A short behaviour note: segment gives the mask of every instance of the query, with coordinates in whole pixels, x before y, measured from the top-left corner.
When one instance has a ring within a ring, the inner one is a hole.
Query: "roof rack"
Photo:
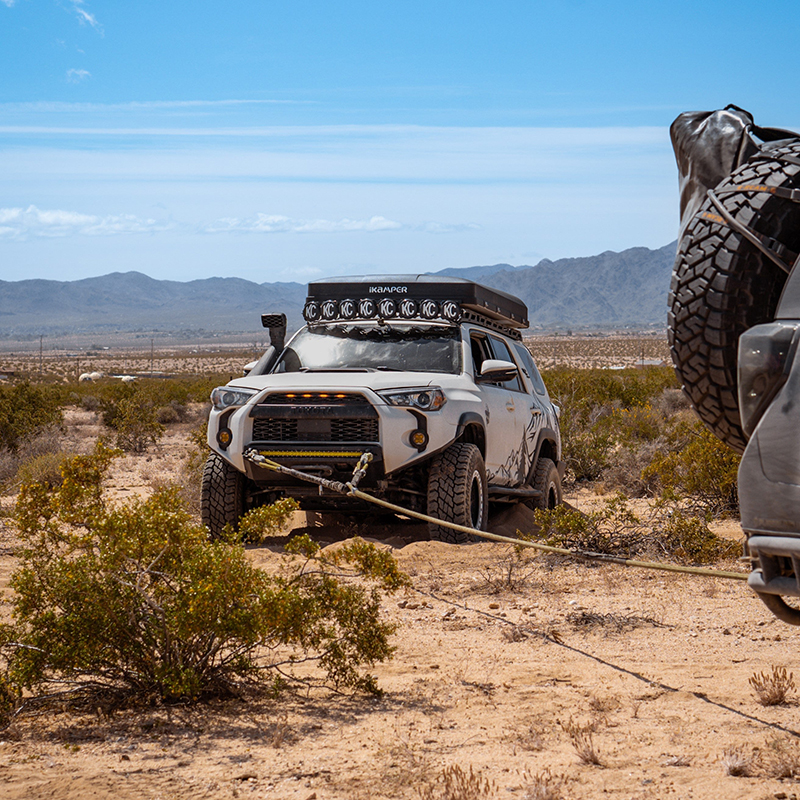
[[[307,322],[361,319],[444,319],[449,322],[457,322],[467,314],[475,315],[473,321],[479,324],[491,323],[504,331],[528,328],[527,307],[520,299],[512,295],[465,279],[425,275],[383,275],[334,278],[310,283],[303,313]]]

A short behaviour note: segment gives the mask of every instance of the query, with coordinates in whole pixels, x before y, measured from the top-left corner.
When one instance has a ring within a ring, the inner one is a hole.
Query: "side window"
[[[474,365],[474,378],[480,374],[482,365],[485,360],[493,358],[488,342],[485,336],[472,332],[471,331],[470,338],[471,351]]]
[[[492,335],[491,340],[492,348],[494,352],[494,358],[499,360],[506,361],[516,365],[516,362],[505,342],[502,340]],[[505,388],[514,391],[522,392],[525,391],[522,386],[519,375],[501,384]]]
[[[530,379],[535,392],[540,396],[547,397],[547,390],[530,352],[523,344],[519,343],[514,345],[526,373]]]

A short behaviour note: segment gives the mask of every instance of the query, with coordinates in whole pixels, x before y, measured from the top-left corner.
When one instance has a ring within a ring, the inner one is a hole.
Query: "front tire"
[[[534,474],[533,487],[541,492],[540,496],[533,498],[530,506],[534,509],[552,509],[562,503],[562,494],[561,479],[555,463],[550,458],[539,458]]]
[[[201,486],[201,521],[208,528],[211,540],[219,538],[226,525],[231,524],[235,530],[245,509],[245,476],[216,453],[210,453],[204,467]]]
[[[455,443],[433,460],[429,474],[427,497],[427,514],[434,518],[481,530],[485,529],[488,516],[488,489],[483,457],[475,444]],[[471,541],[472,535],[429,522],[429,533],[432,540],[461,544]]]

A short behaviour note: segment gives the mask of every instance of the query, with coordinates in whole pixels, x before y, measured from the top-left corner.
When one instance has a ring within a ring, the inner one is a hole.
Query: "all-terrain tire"
[[[211,539],[218,539],[227,523],[236,529],[245,509],[245,476],[216,453],[211,453],[208,457],[203,470],[201,488],[201,518],[204,525],[208,528]]]
[[[551,509],[562,503],[562,494],[561,479],[555,463],[550,458],[540,458],[537,463],[533,480],[533,488],[539,490],[541,495],[530,500],[530,507],[537,509]]]
[[[714,434],[739,453],[745,449],[747,439],[741,427],[737,389],[738,340],[741,334],[752,326],[772,320],[787,274],[746,238],[732,228],[703,217],[704,211],[718,216],[718,211],[707,197],[679,244],[669,295],[668,334],[671,353],[676,372],[685,392],[701,419]],[[800,166],[780,160],[779,156],[800,157],[800,140],[780,147],[763,151],[738,168],[715,189],[719,200],[736,221],[765,236],[771,237],[795,252],[800,251],[800,205],[764,191],[724,192],[727,187],[750,185],[778,186],[790,189],[800,187]]]
[[[429,473],[427,497],[427,513],[434,518],[481,530],[485,529],[488,515],[488,489],[484,461],[478,448],[475,444],[455,443],[433,460]],[[472,538],[470,534],[429,523],[430,539],[457,544],[469,542]]]

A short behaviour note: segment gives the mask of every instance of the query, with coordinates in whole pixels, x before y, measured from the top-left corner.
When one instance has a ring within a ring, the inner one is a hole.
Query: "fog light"
[[[424,431],[420,430],[416,430],[411,434],[410,441],[412,445],[416,448],[421,451],[426,447],[428,440],[428,436]]]
[[[218,432],[217,436],[217,440],[221,447],[225,449],[229,446],[232,440],[232,433],[228,428],[223,428]]]

